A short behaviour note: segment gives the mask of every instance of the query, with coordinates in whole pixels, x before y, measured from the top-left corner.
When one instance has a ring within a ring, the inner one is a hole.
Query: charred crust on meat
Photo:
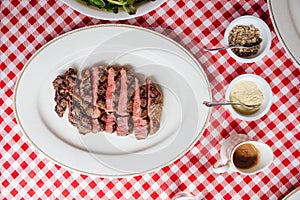
[[[82,70],[79,78],[77,68],[70,68],[62,75],[58,75],[52,83],[55,91],[54,101],[56,102],[55,111],[59,117],[62,117],[68,108],[68,119],[71,124],[76,127],[81,134],[93,133],[102,131],[111,132],[117,132],[118,135],[127,135],[133,132],[138,131],[143,134],[136,134],[136,139],[145,139],[148,135],[157,132],[160,126],[160,121],[162,110],[163,99],[162,92],[158,84],[153,83],[147,79],[142,78],[139,74],[134,73],[124,66],[100,66],[87,68]],[[109,110],[107,107],[108,98],[107,93],[108,87],[113,88],[109,94]],[[138,111],[134,112],[134,101],[138,101]],[[138,87],[138,97],[135,95]],[[114,83],[113,87],[108,83]]]

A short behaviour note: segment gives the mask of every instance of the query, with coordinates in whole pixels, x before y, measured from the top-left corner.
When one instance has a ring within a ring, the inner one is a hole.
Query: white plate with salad
[[[165,2],[167,0],[61,0],[66,4],[72,8],[88,16],[100,19],[109,20],[122,20],[134,18],[145,14],[155,9]]]

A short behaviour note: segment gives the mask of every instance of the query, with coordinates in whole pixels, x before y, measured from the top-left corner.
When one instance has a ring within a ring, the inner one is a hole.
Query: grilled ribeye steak
[[[68,99],[69,93],[67,88],[67,84],[64,77],[60,75],[56,77],[57,78],[53,81],[53,85],[55,90],[55,97],[54,99],[56,103],[55,107],[55,111],[59,117],[63,117],[64,112],[65,113],[68,103]]]
[[[148,136],[149,128],[149,119],[147,115],[147,88],[145,85],[141,85],[140,86],[139,81],[136,77],[135,80],[135,91],[133,99],[133,106],[132,110],[133,110],[132,115],[134,126],[135,135],[137,139],[144,139]]]
[[[117,135],[124,136],[134,132],[137,139],[145,139],[150,134],[154,134],[159,130],[163,101],[162,91],[158,85],[148,80],[139,79],[135,74],[124,67],[106,66],[108,67],[95,66],[81,70],[81,79],[77,74],[77,70],[72,68],[69,69],[62,75],[57,76],[53,83],[55,91],[55,103],[56,101],[55,111],[61,118],[67,109],[69,110],[68,119],[72,125],[76,127],[80,133],[85,134],[91,132],[99,132],[103,131],[111,133],[117,131]]]
[[[70,68],[62,75],[57,76],[55,80],[52,83],[55,90],[55,97],[54,99],[56,103],[55,110],[55,111],[59,117],[62,117],[65,112],[68,105],[69,100],[74,92],[74,85],[78,84],[77,83],[77,70],[72,68]]]
[[[149,133],[152,134],[156,133],[159,130],[160,126],[160,121],[162,112],[163,98],[162,93],[160,90],[160,89],[157,84],[152,83],[148,78],[147,83],[148,99],[147,108],[150,125],[149,130],[150,128]]]
[[[62,117],[67,107],[69,108],[68,119],[71,124],[77,128],[79,132],[84,134],[90,132],[92,129],[91,117],[86,114],[90,109],[89,103],[85,103],[80,94],[80,86],[81,82],[78,77],[76,69],[70,68],[63,75],[57,76],[55,80],[54,79],[53,84],[55,91],[55,99],[56,103],[55,110],[59,117]]]

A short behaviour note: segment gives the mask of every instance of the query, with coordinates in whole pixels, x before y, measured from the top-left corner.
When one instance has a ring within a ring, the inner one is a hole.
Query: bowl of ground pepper
[[[226,29],[224,36],[224,44],[231,46],[238,46],[253,47],[251,48],[235,48],[227,49],[228,53],[232,57],[237,61],[243,63],[250,63],[255,62],[262,59],[266,55],[270,48],[271,44],[271,33],[269,28],[265,22],[259,18],[254,16],[246,15],[235,19],[230,23]]]

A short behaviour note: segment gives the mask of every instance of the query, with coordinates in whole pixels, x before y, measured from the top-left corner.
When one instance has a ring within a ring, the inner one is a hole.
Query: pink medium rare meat
[[[147,138],[148,134],[148,124],[147,120],[139,118],[138,119],[134,119],[135,133],[136,140],[137,139],[143,139]]]
[[[91,119],[92,123],[92,132],[95,133],[99,132],[104,130],[100,125],[98,118],[93,118]]]
[[[130,116],[118,116],[117,119],[117,135],[121,136],[125,136],[132,133],[133,131],[134,125],[132,119],[132,117]]]
[[[108,69],[107,87],[106,96],[106,107],[105,111],[107,112],[106,126],[105,131],[109,132],[110,133],[114,132],[116,128],[116,118],[114,112],[113,114],[114,108],[114,94],[116,89],[115,76],[116,74],[114,68],[112,68],[112,67]]]
[[[135,87],[135,79],[133,74],[126,70],[127,69],[122,68],[120,71],[120,82],[118,90],[120,91],[119,94],[118,102],[117,107],[117,114],[121,116],[126,116],[131,114],[132,112],[132,105],[133,101],[131,101],[131,97],[134,95]]]
[[[106,92],[106,109],[104,109],[108,112],[112,112],[114,107],[113,103],[114,97],[114,93],[116,89],[115,76],[115,71],[111,66],[108,71],[108,75],[107,82],[108,84]]]
[[[129,117],[127,116],[119,116],[117,119],[117,135],[121,136],[125,136],[129,134]]]
[[[157,85],[153,83],[151,83],[151,80],[147,80],[148,101],[147,110],[148,108],[149,126],[149,133],[152,134],[156,133],[159,130],[160,126],[160,122],[162,110],[163,101],[162,94]]]
[[[135,91],[134,95],[133,106],[132,113],[133,119],[140,118],[141,114],[141,109],[140,105],[141,105],[140,101],[140,97],[139,82],[137,78],[135,78]]]
[[[116,129],[116,118],[114,113],[107,113],[106,123],[105,130],[105,131],[109,133],[113,133]]]
[[[119,88],[118,86],[119,92],[118,104],[117,111],[118,116],[117,119],[117,135],[124,136],[129,134],[129,121],[128,119],[129,117],[125,115],[128,115],[128,100],[127,81],[126,69],[121,69],[120,72],[121,77],[120,78]]]
[[[127,81],[127,76],[126,71],[125,69],[121,69],[120,74],[121,72],[120,87],[120,92],[118,104],[117,114],[123,116],[128,115],[128,98]]]
[[[77,76],[77,70],[71,68],[62,75],[57,76],[53,83],[55,91],[55,97],[56,105],[55,110],[58,115],[62,116],[66,109],[69,108],[69,113],[68,118],[71,124],[77,128],[80,133],[85,134],[91,132],[96,132],[105,131],[111,133],[116,131],[117,135],[124,136],[129,134],[134,130],[136,139],[144,139],[150,134],[157,132],[160,126],[160,121],[162,109],[162,94],[159,86],[153,83],[149,80],[140,82],[133,73],[129,73],[128,69],[121,67],[110,67],[93,67],[83,70],[81,74],[81,81]]]
[[[137,139],[144,139],[147,137],[148,133],[148,123],[147,119],[143,119],[142,116],[142,106],[140,94],[140,89],[139,82],[137,78],[135,78],[135,90],[133,106],[133,114],[132,118],[133,118],[134,127],[135,135]]]

